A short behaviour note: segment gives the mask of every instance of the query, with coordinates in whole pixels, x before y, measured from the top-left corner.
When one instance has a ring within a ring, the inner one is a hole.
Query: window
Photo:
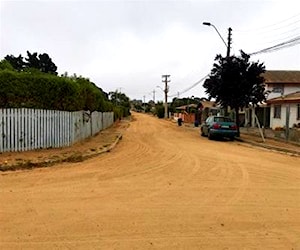
[[[274,116],[272,117],[277,118],[281,118],[281,105],[274,105]]]
[[[297,120],[300,120],[300,104],[297,104]]]
[[[282,96],[284,92],[284,88],[283,84],[277,84],[275,85],[274,86],[272,92],[275,93],[280,93]]]
[[[217,122],[231,122],[233,121],[229,118],[225,117],[214,117],[214,121]]]

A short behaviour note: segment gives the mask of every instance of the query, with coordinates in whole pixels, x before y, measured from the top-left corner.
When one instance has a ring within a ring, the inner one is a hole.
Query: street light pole
[[[210,26],[212,26],[215,30],[225,45],[227,49],[227,57],[231,56],[230,55],[230,47],[232,39],[231,38],[231,32],[232,30],[229,26],[228,31],[228,40],[227,44],[221,35],[218,30],[215,26],[215,25],[212,24],[208,22],[203,22],[203,25]]]
[[[227,44],[217,29],[214,25],[208,22],[203,22],[203,25],[210,26],[212,26],[216,31],[221,39],[225,45],[227,49],[226,58],[229,58],[230,56],[230,51],[231,41],[232,43],[231,34],[232,30],[229,26],[228,31],[228,40]],[[225,115],[227,115],[228,111],[228,107],[225,107]]]

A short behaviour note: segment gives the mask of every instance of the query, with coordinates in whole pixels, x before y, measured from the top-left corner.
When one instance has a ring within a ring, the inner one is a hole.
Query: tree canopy
[[[256,105],[266,99],[266,94],[264,81],[265,81],[262,75],[265,71],[265,67],[263,63],[249,61],[250,56],[241,51],[241,56],[237,57],[236,56],[224,57],[217,55],[212,69],[208,79],[204,82],[203,86],[206,90],[205,92],[208,94],[209,98],[213,98],[224,107],[228,106],[236,111],[236,121],[238,125],[238,112],[240,108],[248,107],[249,104]]]
[[[5,60],[10,63],[10,64],[14,69],[18,71],[22,71],[23,70],[25,66],[25,62],[23,60],[23,56],[22,58],[21,53],[18,57],[12,56],[14,55],[9,55],[5,56]]]
[[[115,111],[115,115],[118,114],[122,117],[123,116],[127,117],[126,116],[130,115],[130,101],[128,97],[123,93],[116,91],[111,91],[113,92],[109,92],[109,98],[112,103],[116,107],[114,111]]]
[[[26,108],[49,109],[69,111],[85,110],[102,112],[113,111],[116,119],[130,115],[130,107],[129,98],[123,93],[117,92],[106,93],[94,83],[87,78],[74,74],[69,77],[67,72],[58,77],[57,73],[57,68],[48,54],[31,53],[27,50],[27,56],[24,61],[22,55],[16,57],[12,55],[7,55],[4,59],[0,61],[0,108]]]
[[[4,59],[8,61],[15,70],[20,71],[27,70],[32,68],[44,73],[49,73],[57,75],[57,67],[47,53],[39,54],[37,52],[31,53],[27,50],[27,56],[24,61],[24,59],[21,54],[17,57],[16,57],[12,55],[7,55]]]
[[[39,56],[36,52],[32,54],[28,51],[27,52],[27,58],[25,58],[27,67],[30,68],[35,68],[41,71],[41,72],[48,73],[57,74],[57,67],[47,53],[39,54]]]

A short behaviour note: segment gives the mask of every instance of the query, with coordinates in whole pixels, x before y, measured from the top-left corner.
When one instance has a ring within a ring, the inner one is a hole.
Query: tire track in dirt
[[[1,220],[0,229],[1,235],[0,246],[5,249],[28,248],[51,249],[56,248],[91,249],[143,249],[147,248],[172,249],[242,249],[246,246],[257,250],[262,246],[266,249],[295,248],[300,245],[297,236],[300,231],[299,202],[300,193],[299,182],[299,160],[274,153],[241,147],[233,142],[211,141],[201,137],[192,130],[176,126],[176,124],[143,115],[137,114],[136,121],[132,122],[117,147],[107,153],[81,163],[60,165],[50,169],[44,169],[1,176],[0,188],[1,192],[0,201],[4,209],[4,216],[12,216],[11,220]],[[23,237],[20,241],[14,240],[16,235],[24,231],[37,233],[31,238]],[[36,220],[41,220],[37,226],[28,225]],[[21,209],[27,203],[28,211]],[[17,195],[8,193],[11,188]],[[42,230],[34,232],[39,225]],[[29,202],[21,196],[28,196]]]

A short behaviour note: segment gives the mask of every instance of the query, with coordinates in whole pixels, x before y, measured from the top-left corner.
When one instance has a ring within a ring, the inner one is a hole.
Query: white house
[[[271,92],[270,93],[267,100],[275,98],[281,96],[286,95],[300,91],[300,71],[294,71],[272,70],[268,70],[270,71],[266,71],[263,75],[265,79],[266,90]]]
[[[247,109],[245,113],[245,124],[254,127],[256,126],[255,114],[257,116],[259,121],[262,126],[274,128],[278,126],[283,127],[282,123],[286,124],[286,118],[284,106],[281,106],[281,121],[278,120],[278,118],[274,118],[274,108],[275,103],[269,101],[277,98],[282,97],[288,98],[289,95],[295,93],[300,92],[300,71],[269,70],[262,75],[265,79],[265,87],[267,91],[269,91],[266,104],[260,105],[259,107]],[[297,117],[297,102],[300,103],[300,101],[294,100],[289,110],[290,112],[289,117],[288,115],[290,126],[291,126],[295,123],[300,123],[292,117]],[[276,111],[277,113],[279,108],[277,105]],[[282,103],[279,105],[286,105],[286,103]]]
[[[287,127],[291,128],[295,126],[299,126],[300,124],[300,91],[297,92],[270,99],[267,102],[268,105],[270,105],[270,109],[271,113],[270,118],[270,127],[273,129]]]

